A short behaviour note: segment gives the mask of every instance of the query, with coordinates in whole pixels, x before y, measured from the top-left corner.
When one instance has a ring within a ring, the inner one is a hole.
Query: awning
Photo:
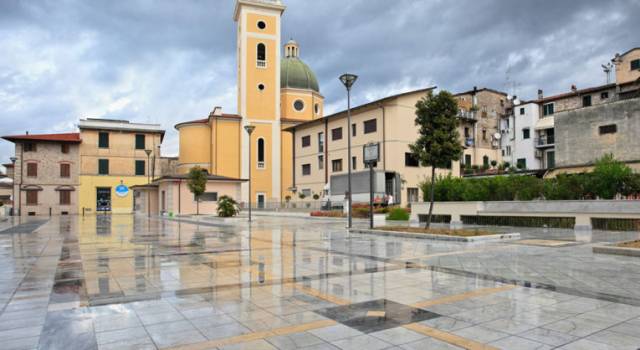
[[[41,191],[44,189],[40,186],[36,185],[23,185],[21,188],[21,190],[34,190]]]
[[[549,116],[542,118],[537,121],[534,128],[537,130],[554,128],[554,117],[552,116]]]

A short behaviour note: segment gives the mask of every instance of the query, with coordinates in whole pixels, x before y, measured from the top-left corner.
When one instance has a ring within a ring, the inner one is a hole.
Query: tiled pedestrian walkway
[[[577,235],[571,231],[520,229],[524,242],[470,244],[348,234],[341,221],[269,217],[256,219],[251,226],[244,222],[203,225],[122,215],[90,217],[53,217],[29,233],[27,225],[0,236],[0,348],[9,349],[383,349],[640,349],[640,258],[591,254],[592,243],[637,238],[637,233],[597,232]],[[572,244],[541,244],[537,241],[566,240]]]

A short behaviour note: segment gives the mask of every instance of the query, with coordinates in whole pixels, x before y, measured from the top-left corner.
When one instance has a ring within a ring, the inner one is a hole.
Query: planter
[[[410,238],[434,240],[462,242],[488,242],[508,240],[515,240],[520,239],[520,233],[513,233],[497,234],[478,236],[471,236],[467,237],[463,236],[457,236],[433,234],[411,233],[407,232],[389,231],[373,229],[374,230],[366,229],[351,229],[348,231],[352,233],[371,234],[384,236],[388,236]]]

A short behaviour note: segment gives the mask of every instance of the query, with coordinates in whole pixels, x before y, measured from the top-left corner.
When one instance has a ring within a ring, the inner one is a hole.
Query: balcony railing
[[[545,136],[542,136],[538,138],[535,139],[535,146],[538,147],[544,147],[553,146],[555,143],[554,135],[549,135]]]
[[[267,66],[267,64],[265,60],[257,60],[256,64],[258,68],[266,68]]]
[[[465,146],[470,147],[474,146],[475,142],[474,138],[467,137],[465,140]]]
[[[459,110],[458,115],[459,118],[470,120],[476,120],[476,112],[474,111]]]

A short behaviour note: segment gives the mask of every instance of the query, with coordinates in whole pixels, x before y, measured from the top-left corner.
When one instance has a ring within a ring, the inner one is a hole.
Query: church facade
[[[260,207],[272,202],[281,202],[288,196],[293,196],[293,138],[291,133],[285,130],[297,124],[323,117],[323,99],[314,73],[300,58],[300,49],[296,41],[290,40],[285,45],[281,45],[281,17],[286,7],[279,1],[257,0],[237,0],[233,17],[237,25],[237,114],[224,114],[221,107],[215,107],[208,117],[180,123],[175,126],[179,133],[180,147],[177,168],[178,174],[186,174],[193,166],[199,166],[207,170],[209,174],[229,178],[247,180],[251,169],[251,194],[248,181],[240,181],[240,201],[246,203],[250,201]],[[256,127],[250,136],[244,129],[249,125]]]

